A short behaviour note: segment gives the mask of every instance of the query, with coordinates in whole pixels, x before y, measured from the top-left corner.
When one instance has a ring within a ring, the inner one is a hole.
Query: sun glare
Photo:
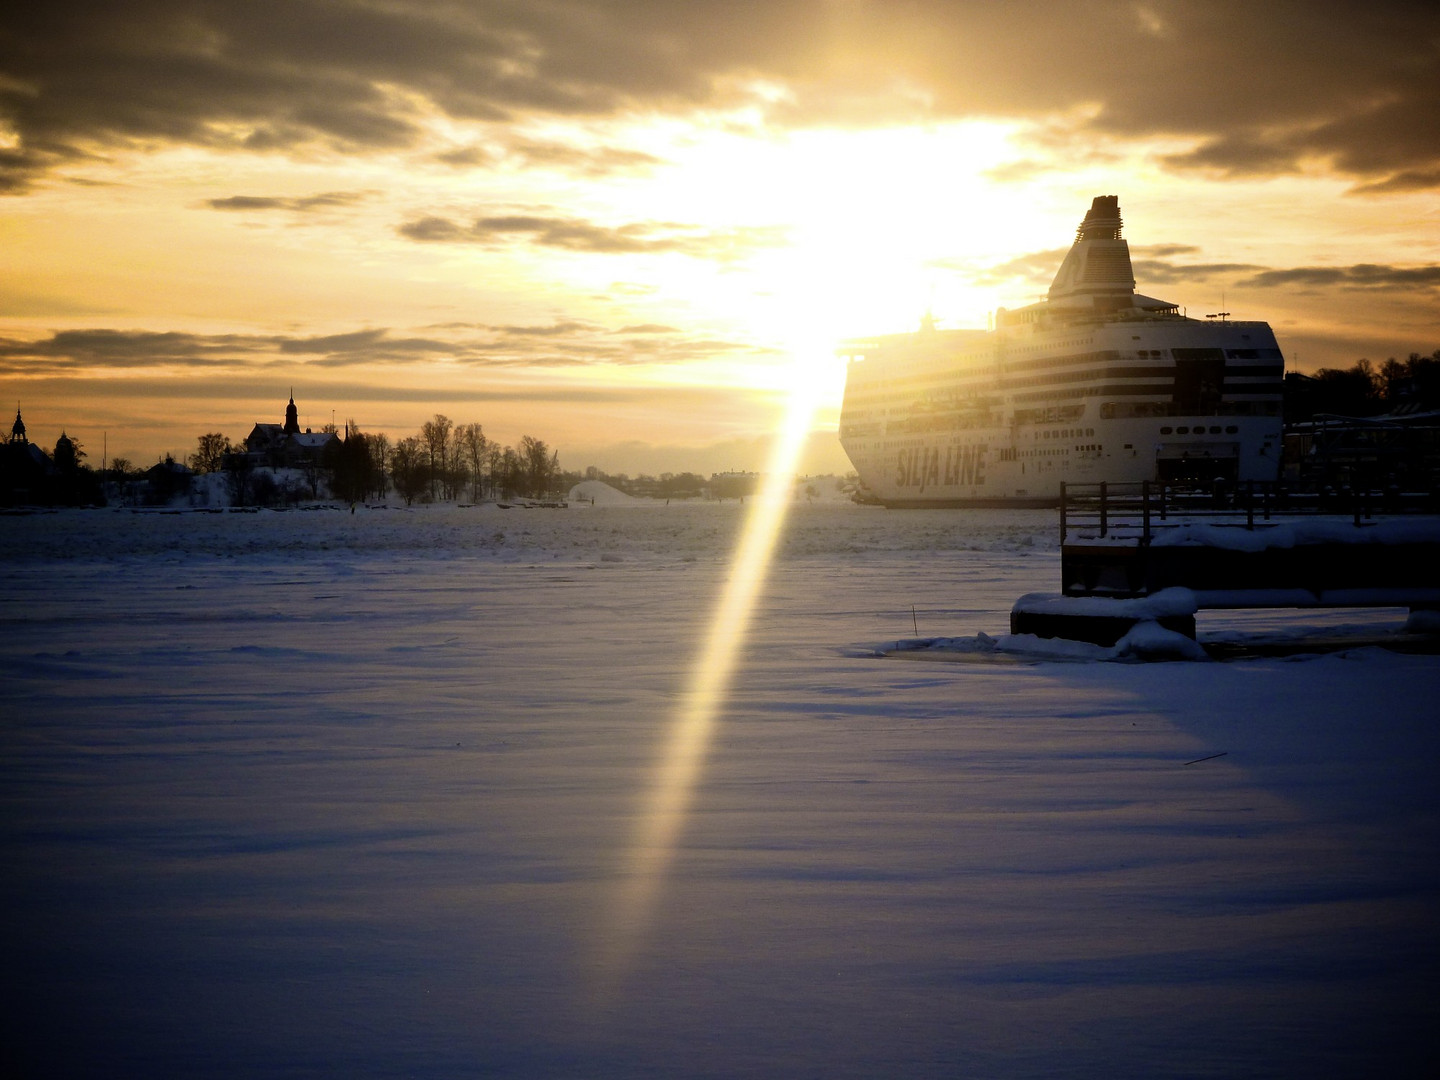
[[[726,580],[650,781],[621,880],[598,951],[597,1003],[616,993],[651,920],[678,845],[788,508],[795,467],[819,410],[838,401],[844,373],[834,349],[845,336],[910,327],[935,303],[941,286],[931,268],[941,254],[1002,250],[1008,239],[999,232],[1002,215],[969,212],[987,187],[980,173],[1003,153],[1004,131],[974,124],[970,139],[958,140],[919,131],[882,132],[870,136],[810,134],[773,142],[725,136],[698,138],[678,155],[676,174],[646,193],[651,216],[780,226],[786,241],[748,254],[743,266],[702,269],[666,283],[701,309],[728,314],[750,337],[782,350],[785,362],[772,366],[771,388],[784,390],[789,401],[758,498],[754,498]],[[964,152],[941,150],[959,144]]]
[[[793,476],[821,397],[815,380],[804,377],[813,364],[808,358],[797,357],[789,403],[758,492],[754,497],[723,588],[710,619],[704,642],[694,661],[682,698],[670,725],[643,804],[624,871],[599,948],[596,990],[598,1004],[617,991],[651,916],[674,856],[726,695],[746,639],[755,605],[765,582],[793,492]]]
[[[671,126],[626,134],[668,164],[645,180],[635,180],[608,195],[633,217],[693,222],[714,229],[750,229],[771,238],[755,242],[732,264],[696,261],[667,268],[663,290],[696,308],[745,327],[757,339],[772,339],[797,322],[796,292],[822,295],[836,338],[913,327],[927,310],[938,307],[947,319],[983,323],[987,301],[954,272],[956,262],[983,261],[1012,254],[1016,240],[1013,218],[1024,195],[989,181],[987,173],[1015,155],[1011,128],[993,123],[976,122],[870,131],[815,131],[768,137],[721,128],[676,130]]]

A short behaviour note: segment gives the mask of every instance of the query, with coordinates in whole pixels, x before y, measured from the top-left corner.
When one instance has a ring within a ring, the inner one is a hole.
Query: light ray
[[[778,436],[760,489],[752,502],[726,581],[669,732],[642,810],[624,872],[600,943],[596,997],[607,999],[621,982],[640,937],[649,922],[668,868],[671,864],[726,694],[748,631],[755,604],[766,579],[774,547],[792,496],[793,475],[822,392],[818,380],[797,377],[807,367],[798,361],[784,425]]]

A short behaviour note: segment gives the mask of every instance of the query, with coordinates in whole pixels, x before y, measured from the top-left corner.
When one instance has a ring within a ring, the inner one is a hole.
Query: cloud
[[[1068,247],[1029,253],[990,267],[978,270],[962,265],[954,267],[967,272],[978,284],[993,285],[1007,283],[1017,278],[1034,282],[1050,282],[1068,251]]]
[[[1381,180],[1370,183],[1357,185],[1350,189],[1350,194],[1361,195],[1375,195],[1407,192],[1440,188],[1440,168],[1424,170],[1408,170],[1395,173]]]
[[[467,239],[467,229],[447,219],[434,216],[427,216],[399,225],[397,230],[401,235],[409,239],[421,242],[441,242],[462,241]]]
[[[180,332],[125,331],[109,329],[55,331],[50,338],[37,341],[0,338],[0,371],[20,375],[93,368],[134,368],[177,365],[200,368],[222,367],[265,348],[268,340],[263,337],[229,334],[207,336]]]
[[[564,404],[653,407],[672,415],[716,409],[717,396],[714,387],[624,386],[545,382],[498,385],[430,387],[393,383],[362,383],[321,372],[294,383],[293,391],[302,408],[316,402],[426,403],[451,412],[461,404]],[[282,412],[290,381],[269,373],[251,373],[241,378],[197,376],[182,379],[141,376],[118,381],[79,377],[36,380],[36,387],[59,399],[77,395],[145,402],[171,401],[189,404],[202,399],[225,401],[279,398],[272,410],[277,418]],[[741,405],[753,409],[755,399],[766,393],[741,390]],[[362,418],[361,429],[371,430]],[[184,436],[193,446],[193,435]]]
[[[483,146],[470,145],[457,147],[434,155],[436,161],[458,168],[470,168],[493,165],[500,157],[495,152]]]
[[[364,199],[371,193],[338,191],[298,197],[276,196],[248,196],[240,195],[206,200],[205,204],[213,209],[228,211],[261,211],[278,210],[304,214],[317,210],[351,205]]]
[[[188,371],[341,368],[439,363],[471,367],[526,367],[631,366],[639,364],[677,365],[728,356],[765,356],[769,351],[747,343],[691,336],[673,328],[657,326],[614,330],[601,325],[571,320],[541,325],[459,325],[451,336],[397,335],[387,328],[368,328],[338,334],[309,336],[216,334],[117,330],[106,328],[58,331],[36,341],[0,337],[0,374],[29,378],[62,375],[78,376],[101,370],[179,369]]]
[[[0,20],[0,185],[19,192],[38,177],[116,152],[184,143],[249,151],[369,153],[417,148],[432,115],[502,127],[529,120],[689,113],[751,105],[771,124],[867,126],[900,120],[988,116],[1033,122],[1037,136],[1056,123],[1096,153],[1106,138],[1185,136],[1194,148],[1166,159],[1170,168],[1267,175],[1320,165],[1357,179],[1357,194],[1432,187],[1440,180],[1440,96],[1433,92],[1440,69],[1440,8],[1397,0],[1271,0],[1157,0],[1143,4],[1018,0],[1002,5],[983,0],[772,0],[768,3],[574,0],[544,4],[494,0],[417,0],[395,5],[363,0],[141,0],[126,4],[51,0],[7,6]],[[646,155],[514,141],[510,153],[583,171],[646,168]],[[450,163],[470,164],[457,148]]]
[[[1409,289],[1428,289],[1440,287],[1440,265],[1401,267],[1373,264],[1357,264],[1344,267],[1305,267],[1265,270],[1240,283],[1256,287],[1281,287],[1294,286],[1314,288],[1334,287],[1368,289],[1390,287]]]
[[[1176,284],[1194,281],[1207,281],[1214,278],[1252,272],[1264,269],[1253,264],[1237,263],[1176,263],[1160,259],[1134,259],[1131,264],[1137,281],[1142,285],[1161,285]]]
[[[559,168],[585,177],[592,178],[621,173],[644,173],[663,163],[662,159],[645,152],[613,146],[586,147],[554,142],[520,142],[510,147],[510,153],[527,165]]]
[[[1400,266],[1362,264],[1340,267],[1271,268],[1243,262],[1175,262],[1171,256],[1200,254],[1200,248],[1183,244],[1161,244],[1132,248],[1132,254],[1151,256],[1131,258],[1138,288],[1227,279],[1237,286],[1265,288],[1283,287],[1365,289],[1384,287],[1420,293],[1440,285],[1440,265]],[[1039,283],[1049,282],[1067,249],[1052,249],[1030,253],[981,270],[957,266],[979,284],[998,285],[1018,279]]]
[[[1194,245],[1170,243],[1172,244],[1129,245],[1133,254],[1139,254],[1159,259],[1169,258],[1178,255],[1188,255],[1198,253],[1200,249]]]
[[[765,227],[741,228],[708,232],[693,226],[662,222],[641,222],[609,227],[580,219],[532,214],[481,216],[467,226],[443,217],[425,216],[396,227],[401,236],[420,242],[502,244],[517,241],[554,249],[597,254],[655,254],[672,253],[724,261],[740,258],[752,249],[783,243],[784,230]]]
[[[594,329],[588,323],[573,322],[558,322],[548,325],[527,326],[513,325],[494,326],[490,328],[504,335],[522,337],[549,337],[569,335]]]

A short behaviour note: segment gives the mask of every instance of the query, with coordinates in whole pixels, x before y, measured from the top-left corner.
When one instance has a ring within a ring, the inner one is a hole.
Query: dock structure
[[[1440,522],[1435,493],[1293,492],[1274,485],[1252,485],[1214,492],[1171,492],[1148,484],[1067,486],[1061,505],[1061,591],[1047,602],[1035,594],[1018,601],[1011,615],[1011,631],[1113,644],[1129,627],[1154,616],[1127,612],[1127,603],[1161,594],[1191,596],[1194,610],[1269,607],[1403,607],[1428,624],[1440,610]],[[1172,628],[1194,637],[1193,618],[1188,626],[1171,610]]]

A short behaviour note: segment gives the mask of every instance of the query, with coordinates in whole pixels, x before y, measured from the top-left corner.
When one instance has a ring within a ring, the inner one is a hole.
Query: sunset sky
[[[1094,194],[1119,195],[1140,290],[1189,308],[1271,322],[1293,371],[1440,349],[1440,7],[1417,3],[872,0],[137,0],[85,3],[8,4],[0,24],[0,404],[21,407],[32,438],[49,448],[63,427],[99,466],[102,446],[139,464],[190,453],[202,431],[242,438],[256,421],[279,422],[292,386],[304,426],[345,420],[398,437],[438,411],[509,444],[529,433],[559,449],[563,466],[633,472],[758,468],[789,386],[798,378],[827,390],[805,471],[846,470],[834,432],[844,374],[834,346],[848,336],[913,329],[928,309],[947,327],[984,327],[990,311],[1041,297]]]

